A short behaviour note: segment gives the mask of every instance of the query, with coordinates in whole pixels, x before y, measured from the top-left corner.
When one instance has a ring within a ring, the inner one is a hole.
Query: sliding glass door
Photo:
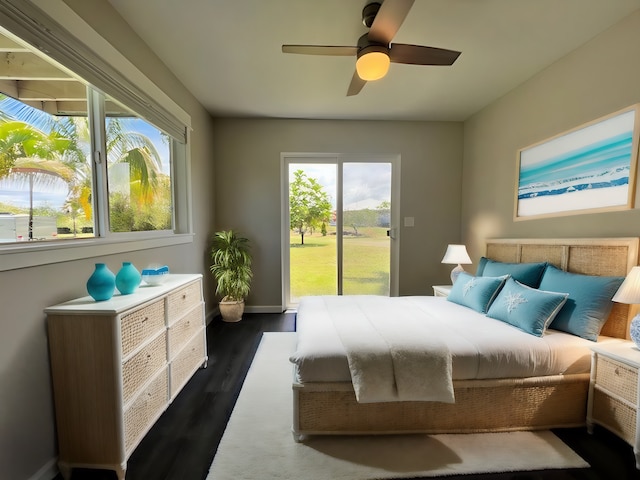
[[[398,193],[394,183],[398,176],[399,158],[392,156],[379,157],[331,156],[307,156],[283,154],[283,190],[282,199],[283,221],[283,302],[286,307],[295,306],[304,295],[353,294],[397,295],[394,274],[396,259],[394,238],[398,236],[394,224],[393,199]]]

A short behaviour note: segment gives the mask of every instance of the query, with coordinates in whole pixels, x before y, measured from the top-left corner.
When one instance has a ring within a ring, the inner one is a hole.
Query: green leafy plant
[[[212,262],[210,269],[217,283],[216,293],[222,296],[222,301],[241,301],[247,296],[250,290],[252,275],[251,265],[252,257],[251,257],[249,240],[232,230],[218,231],[214,235],[211,256]]]

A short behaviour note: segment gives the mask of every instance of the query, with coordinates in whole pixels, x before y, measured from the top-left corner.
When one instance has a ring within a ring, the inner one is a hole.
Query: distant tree
[[[294,180],[290,184],[289,202],[290,206],[290,228],[301,236],[301,244],[304,245],[304,236],[307,231],[322,225],[323,222],[328,222],[331,212],[331,204],[328,195],[316,179],[308,177],[303,170],[296,170],[294,173]]]

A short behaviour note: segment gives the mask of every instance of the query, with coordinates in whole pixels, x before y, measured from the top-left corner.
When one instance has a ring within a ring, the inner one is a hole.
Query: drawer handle
[[[617,366],[614,371],[615,375],[619,376],[620,374],[619,368]]]
[[[182,295],[182,299],[185,300],[187,296],[186,293]]]
[[[141,322],[141,323],[145,323],[144,322],[148,321],[149,318],[148,317],[144,317]]]

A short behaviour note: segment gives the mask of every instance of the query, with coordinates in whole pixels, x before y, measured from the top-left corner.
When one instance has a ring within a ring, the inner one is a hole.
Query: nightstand
[[[640,401],[638,376],[640,369],[640,351],[633,342],[625,341],[592,346],[591,377],[590,381],[587,414],[587,430],[592,433],[594,424],[598,424],[608,429],[633,446],[636,462],[636,467],[640,470],[640,430],[638,410]]]
[[[433,288],[434,296],[441,297],[447,297],[451,291],[452,285],[437,285],[432,287]]]

